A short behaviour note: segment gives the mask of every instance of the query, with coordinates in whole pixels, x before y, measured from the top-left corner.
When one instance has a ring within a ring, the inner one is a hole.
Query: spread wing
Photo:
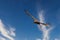
[[[28,10],[25,10],[25,13],[29,16],[31,16],[33,20],[37,19],[33,16],[31,14]]]

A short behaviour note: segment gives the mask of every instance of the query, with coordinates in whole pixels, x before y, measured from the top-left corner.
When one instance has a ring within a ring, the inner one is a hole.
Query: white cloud
[[[38,38],[37,38],[36,40],[42,40]]]
[[[10,27],[10,35],[12,36],[16,36],[15,33],[15,28]]]
[[[10,34],[15,36],[15,33],[13,32],[13,28],[11,28],[11,30],[9,30],[5,28],[5,25],[2,23],[2,20],[0,19],[0,32],[2,36],[3,36],[9,39],[9,40],[14,40],[14,38],[10,36]],[[10,33],[10,34],[9,33]]]
[[[41,24],[39,24],[41,25],[37,27],[43,32],[43,39],[41,40],[49,40],[49,33],[51,29],[52,31],[52,28],[46,29],[46,26]],[[40,22],[45,23],[45,19],[43,15],[44,15],[44,11],[43,10],[39,12],[38,11],[39,15]]]
[[[60,40],[59,38],[55,38],[55,40]]]
[[[1,37],[0,36],[0,40],[7,40],[5,38]]]

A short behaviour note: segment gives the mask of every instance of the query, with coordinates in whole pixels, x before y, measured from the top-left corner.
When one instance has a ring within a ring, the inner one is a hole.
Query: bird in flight
[[[41,24],[47,26],[49,25],[46,23],[42,23],[40,22],[32,15],[31,14],[28,10],[24,10],[27,15],[31,17],[34,21],[34,23],[40,25]]]

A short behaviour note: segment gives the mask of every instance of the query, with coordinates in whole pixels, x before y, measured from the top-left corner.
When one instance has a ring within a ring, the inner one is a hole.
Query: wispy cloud
[[[59,38],[55,38],[55,40],[60,40]]]
[[[0,36],[0,40],[7,40],[5,38],[1,37]]]
[[[43,32],[43,39],[41,40],[49,40],[49,33],[51,29],[52,31],[52,28],[46,29],[46,26],[45,26],[41,24],[41,25],[37,27]],[[38,11],[39,15],[40,22],[45,23],[44,12],[42,9],[39,13]]]
[[[12,36],[16,36],[15,33],[15,28],[10,27],[10,35]]]
[[[13,36],[15,36],[14,29],[12,28],[11,27],[9,31],[2,22],[1,18],[0,20],[0,31],[1,35],[5,37],[10,40],[14,40],[14,38],[12,37]],[[4,39],[5,40],[4,38],[0,38],[0,39]],[[11,36],[10,35],[11,35],[13,35]]]
[[[38,40],[42,40],[39,38],[35,39]]]

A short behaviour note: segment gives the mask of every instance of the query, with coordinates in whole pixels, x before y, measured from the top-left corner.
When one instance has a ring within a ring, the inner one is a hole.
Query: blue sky
[[[14,26],[12,27],[16,28],[16,32],[15,30],[16,34],[16,36],[15,40],[22,40],[26,39],[31,40],[35,40],[37,38],[42,38],[42,32],[38,29],[36,24],[34,24],[32,19],[30,17],[29,19],[29,15],[28,17],[24,12],[25,9],[28,9],[31,13],[33,15],[38,19],[38,15],[37,11],[40,10],[44,10],[45,11],[44,15],[45,13],[45,17],[47,24],[48,22],[54,25],[54,29],[51,31],[50,36],[50,40],[54,40],[56,38],[60,38],[60,0],[0,0],[0,18],[3,22],[4,24]]]

